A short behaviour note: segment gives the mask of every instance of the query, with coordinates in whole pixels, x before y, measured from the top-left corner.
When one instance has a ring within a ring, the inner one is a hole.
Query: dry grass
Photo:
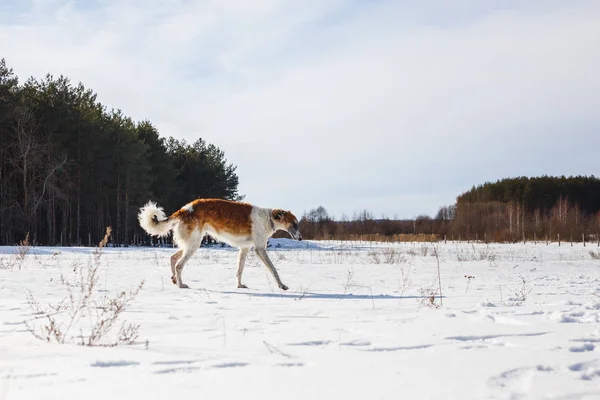
[[[440,266],[439,251],[439,247],[435,246],[433,248],[433,252],[435,256],[437,265],[437,271],[438,285],[439,291],[440,305],[443,305],[443,295],[442,291],[441,274]]]
[[[406,262],[407,258],[402,252],[395,248],[391,247],[387,247],[383,248],[370,251],[368,255],[372,261],[376,264],[402,264]]]
[[[437,242],[441,240],[440,235],[430,234],[399,234],[387,236],[379,234],[364,234],[360,235],[348,235],[340,238],[332,237],[329,239],[336,240],[370,242],[392,243],[397,242]]]
[[[457,252],[457,260],[462,262],[467,261],[487,261],[494,262],[497,258],[497,256],[492,250],[489,246],[481,247],[475,247],[475,245],[472,245],[472,250],[470,251],[466,249]]]
[[[442,299],[438,294],[437,290],[434,283],[428,288],[419,288],[419,306],[422,307],[434,308],[437,309],[441,307],[441,303],[437,303],[437,299]]]
[[[27,233],[25,239],[19,242],[17,246],[17,252],[16,257],[18,261],[22,264],[22,263],[25,259],[31,248],[31,245],[29,241],[29,233]]]
[[[464,275],[464,278],[467,279],[467,285],[465,290],[465,294],[467,294],[469,289],[470,285],[472,279],[475,279],[475,276],[468,275]]]
[[[5,259],[0,259],[0,269],[7,270],[11,270],[15,268],[21,269],[31,248],[31,245],[29,241],[29,233],[27,233],[25,239],[21,240],[17,245],[17,249],[16,253]]]
[[[50,342],[67,343],[75,339],[78,344],[89,346],[114,346],[122,344],[133,344],[139,335],[139,325],[125,322],[120,323],[120,327],[115,334],[115,329],[121,319],[122,314],[142,289],[144,281],[132,289],[120,292],[113,296],[101,296],[97,295],[98,271],[101,265],[102,250],[108,242],[111,232],[110,226],[95,252],[91,261],[85,266],[74,264],[73,269],[73,276],[70,280],[63,275],[60,276],[61,289],[66,292],[66,297],[57,304],[42,304],[30,290],[27,299],[29,305],[35,316],[32,321],[26,321],[27,328],[36,338]],[[72,336],[73,330],[79,330],[79,336]],[[46,323],[35,324],[39,319]]]
[[[592,259],[596,260],[600,260],[600,250],[598,251],[590,250],[589,253],[592,258]]]
[[[412,256],[421,256],[426,257],[429,253],[429,247],[427,244],[423,244],[419,246],[421,247],[416,248],[412,248],[408,250],[407,249],[407,254],[411,255]]]
[[[523,276],[519,277],[520,281],[520,286],[516,288],[514,292],[514,296],[512,296],[507,299],[509,304],[515,306],[521,306],[527,299],[529,295],[533,289],[527,282]]]

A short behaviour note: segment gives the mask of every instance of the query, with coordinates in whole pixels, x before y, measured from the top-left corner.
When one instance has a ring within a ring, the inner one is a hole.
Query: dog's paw
[[[171,279],[173,284],[177,284],[177,282],[175,276],[172,276]]]
[[[237,288],[249,289],[248,288],[246,285],[242,284],[238,284]]]
[[[279,285],[280,289],[284,290],[288,290],[289,289],[288,286],[287,286],[283,284],[280,286]]]
[[[178,285],[180,287],[178,288],[186,289],[190,287],[186,284],[182,283]]]

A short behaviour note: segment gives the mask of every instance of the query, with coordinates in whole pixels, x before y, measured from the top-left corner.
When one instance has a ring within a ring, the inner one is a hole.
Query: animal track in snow
[[[534,367],[524,367],[508,370],[490,378],[488,382],[490,385],[502,388],[509,388],[523,394],[527,393],[532,379],[537,374],[554,372],[553,368],[548,366],[538,365]]]
[[[600,360],[592,360],[585,362],[579,363],[569,366],[569,369],[574,372],[582,372],[579,379],[586,380],[590,380],[600,378]]]
[[[592,351],[595,349],[595,345],[591,343],[584,343],[578,346],[574,346],[569,348],[569,351],[574,352],[585,352]]]
[[[339,343],[342,346],[361,347],[362,346],[370,346],[372,342],[360,340],[351,340],[353,341]]]
[[[571,339],[571,341],[576,342],[583,342],[596,343],[600,343],[600,338],[579,338],[575,339]]]
[[[464,341],[484,341],[490,339],[494,339],[508,337],[529,337],[545,335],[550,332],[537,332],[535,333],[509,334],[487,335],[475,336],[477,335],[456,336],[446,337],[445,339],[449,340]]]
[[[532,311],[534,312],[522,313],[517,313],[513,314],[516,316],[527,316],[542,315],[546,313],[543,311]]]
[[[184,373],[189,373],[200,369],[200,367],[197,367],[188,366],[184,367],[179,367],[166,369],[155,371],[156,374],[166,374],[183,372]]]
[[[104,368],[109,367],[115,367],[132,366],[136,366],[140,364],[141,363],[134,361],[117,360],[113,361],[97,361],[91,364],[90,366],[95,367],[100,367]]]
[[[431,344],[426,344],[424,345],[407,346],[391,347],[377,347],[363,350],[363,351],[376,352],[390,352],[394,351],[413,350],[428,348],[434,346]]]
[[[228,368],[243,367],[249,365],[248,363],[240,362],[229,362],[231,363],[226,363],[216,364],[211,367],[215,368]]]
[[[159,361],[152,363],[155,365],[174,365],[187,364],[191,364],[197,362],[197,360],[173,360],[171,361]]]
[[[549,318],[555,322],[564,323],[596,323],[600,322],[600,312],[595,310],[594,308],[589,308],[587,307],[585,308],[592,311],[580,311],[562,312],[558,312],[550,314]]]
[[[461,346],[458,348],[462,350],[479,349],[488,349],[494,347],[504,347],[507,345],[504,343],[500,343],[486,342],[486,344],[481,344],[477,345],[477,344]]]
[[[0,375],[0,379],[25,379],[39,378],[55,376],[59,375],[56,373],[39,373],[37,374],[8,374],[1,376]]]
[[[323,346],[328,345],[332,342],[328,340],[318,340],[314,341],[310,341],[294,343],[288,343],[288,345],[293,346]]]

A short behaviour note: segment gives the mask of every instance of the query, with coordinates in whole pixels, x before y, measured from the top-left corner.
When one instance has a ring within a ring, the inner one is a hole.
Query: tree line
[[[455,204],[441,207],[435,217],[421,215],[413,219],[395,220],[376,218],[367,211],[360,212],[351,219],[336,220],[321,206],[304,213],[300,222],[302,235],[308,239],[340,239],[344,240],[363,239],[390,240],[439,240],[443,239],[512,242],[523,240],[556,240],[560,237],[565,241],[597,240],[600,232],[600,179],[593,176],[559,177],[542,176],[531,178],[524,177],[503,179],[493,183],[487,182],[459,195]]]
[[[134,121],[119,110],[109,109],[98,101],[95,93],[81,84],[73,85],[68,78],[48,75],[42,79],[29,78],[22,84],[3,58],[0,62],[0,245],[13,245],[29,235],[31,243],[50,245],[76,245],[96,243],[102,238],[107,226],[113,226],[113,244],[120,245],[149,241],[137,224],[137,210],[149,199],[157,200],[168,212],[195,198],[210,197],[240,200],[236,167],[227,161],[223,151],[199,138],[194,143],[162,137],[150,121]],[[441,207],[435,217],[422,215],[413,219],[399,220],[376,218],[365,209],[350,218],[334,219],[323,206],[305,212],[301,220],[301,232],[306,239],[329,239],[384,238],[396,240],[425,238],[429,240],[452,239],[503,241],[556,239],[558,234],[565,240],[593,237],[600,231],[600,179],[593,176],[559,177],[542,176],[534,178],[520,177],[487,182],[459,195],[455,204]]]
[[[509,178],[477,186],[458,196],[454,218],[450,226],[450,232],[468,237],[475,235],[497,241],[516,241],[524,239],[557,240],[559,236],[564,240],[596,239],[600,229],[600,179],[593,176],[552,177],[543,176],[530,178],[526,177]]]
[[[102,238],[108,225],[113,229],[112,242],[117,245],[127,245],[146,238],[137,224],[137,211],[148,199],[154,199],[169,212],[197,197],[214,197],[237,200],[242,198],[238,192],[238,179],[235,166],[227,161],[223,151],[199,138],[193,142],[162,137],[150,121],[135,122],[120,110],[109,109],[98,101],[95,93],[80,83],[74,86],[67,77],[47,75],[44,79],[29,78],[22,84],[3,58],[0,62],[0,245],[13,245],[28,236],[31,243],[49,245],[76,245],[96,243]]]

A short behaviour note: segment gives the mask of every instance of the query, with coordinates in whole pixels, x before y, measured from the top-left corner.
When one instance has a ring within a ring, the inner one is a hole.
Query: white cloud
[[[229,160],[238,166],[240,189],[250,201],[267,206],[282,206],[298,211],[321,204],[337,215],[367,208],[375,213],[408,217],[423,213],[434,214],[438,206],[452,202],[457,194],[482,181],[517,175],[598,173],[592,160],[598,145],[600,82],[596,71],[600,70],[600,6],[595,2],[529,2],[526,8],[502,1],[503,8],[483,7],[480,2],[435,2],[435,7],[411,6],[403,2],[350,2],[334,1],[297,3],[272,0],[249,2],[193,1],[145,2],[107,0],[82,9],[77,2],[55,1],[51,7],[36,6],[13,23],[0,26],[0,37],[7,62],[21,75],[63,74],[98,92],[100,101],[137,119],[151,119],[163,134],[193,140],[200,136],[224,149]]]

